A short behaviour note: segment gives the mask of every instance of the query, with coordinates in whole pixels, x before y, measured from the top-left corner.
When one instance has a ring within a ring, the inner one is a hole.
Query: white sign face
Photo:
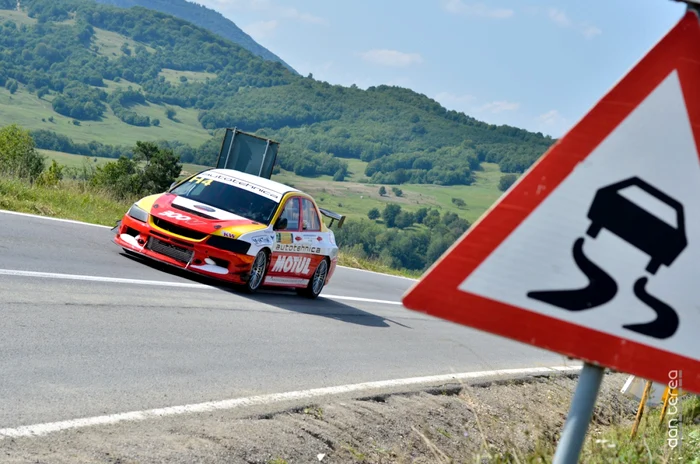
[[[678,76],[675,70],[529,215],[461,285],[458,289],[530,311],[667,351],[700,361],[700,162]]]

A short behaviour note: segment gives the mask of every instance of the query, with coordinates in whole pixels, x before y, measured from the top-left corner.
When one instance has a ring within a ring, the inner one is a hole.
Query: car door
[[[291,196],[285,201],[280,218],[286,218],[288,224],[283,228],[275,227],[275,243],[268,272],[266,283],[273,285],[292,286],[305,285],[313,271],[311,259],[308,258],[307,247],[303,245],[302,230],[302,205],[300,196]]]

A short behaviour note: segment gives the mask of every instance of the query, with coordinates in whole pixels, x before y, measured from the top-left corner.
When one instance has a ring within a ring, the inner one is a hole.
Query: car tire
[[[319,296],[325,285],[329,269],[329,263],[327,259],[323,259],[319,264],[310,279],[306,288],[300,289],[297,290],[300,295],[310,299],[315,299]]]
[[[268,253],[264,250],[260,250],[256,256],[251,266],[249,277],[244,286],[244,290],[249,294],[255,293],[259,290],[263,283],[267,272],[269,258]]]

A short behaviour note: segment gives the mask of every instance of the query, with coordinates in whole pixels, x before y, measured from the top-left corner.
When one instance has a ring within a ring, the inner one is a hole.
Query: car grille
[[[184,263],[188,263],[193,255],[193,250],[183,248],[164,242],[153,237],[149,237],[146,248],[153,251],[164,255]]]
[[[153,222],[157,227],[175,234],[195,240],[201,240],[205,238],[208,234],[199,232],[188,228],[182,227],[170,222],[160,218],[153,217]]]

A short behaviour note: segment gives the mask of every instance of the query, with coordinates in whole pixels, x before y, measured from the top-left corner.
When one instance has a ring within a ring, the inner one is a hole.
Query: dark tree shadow
[[[121,251],[120,255],[156,270],[181,277],[191,281],[211,286],[219,290],[260,303],[265,304],[296,313],[323,317],[343,322],[369,327],[386,328],[390,327],[389,322],[401,327],[410,329],[411,327],[334,300],[323,297],[323,293],[314,301],[298,295],[294,290],[271,288],[265,288],[252,295],[246,293],[241,289],[233,285],[190,272],[181,269],[149,258]]]

